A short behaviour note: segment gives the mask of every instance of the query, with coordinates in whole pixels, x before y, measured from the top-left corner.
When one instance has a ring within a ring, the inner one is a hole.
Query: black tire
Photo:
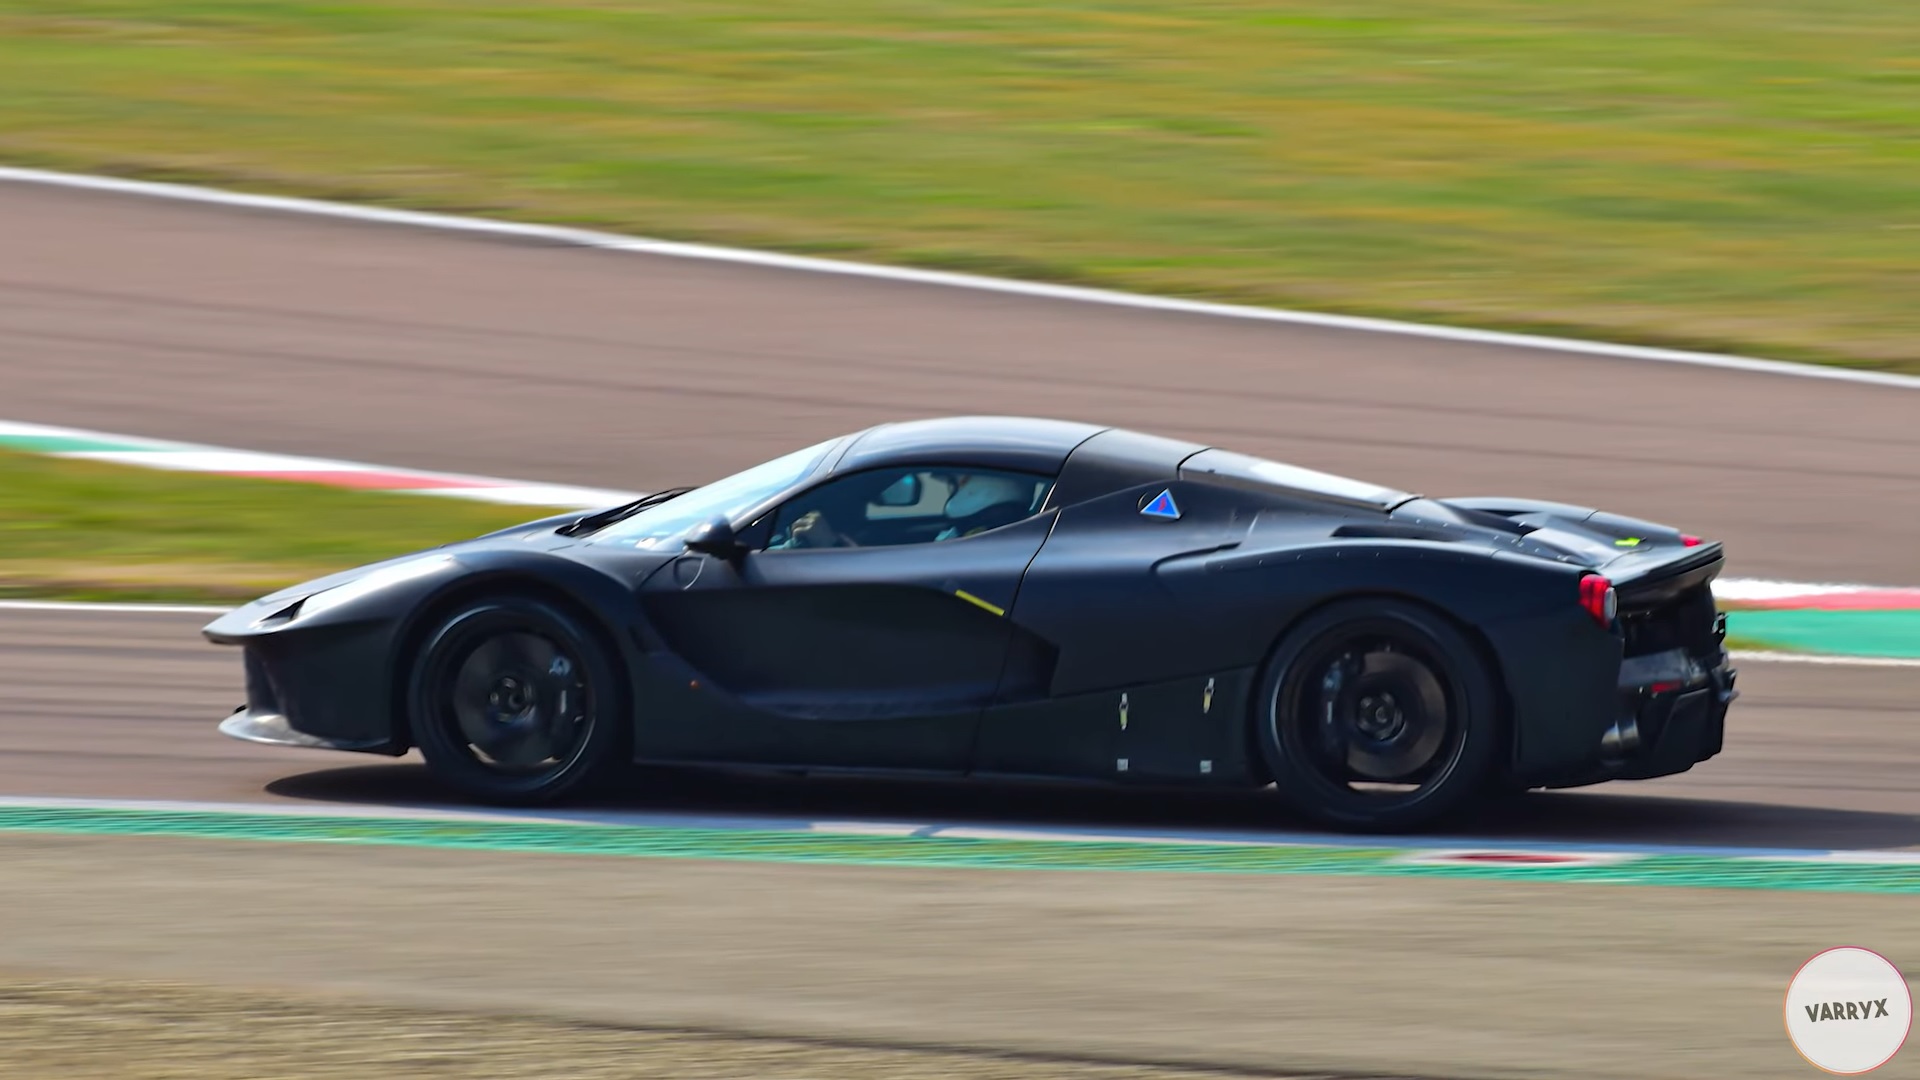
[[[409,674],[408,705],[414,740],[435,776],[464,795],[483,802],[511,805],[542,805],[590,791],[626,760],[632,723],[619,665],[593,632],[559,606],[527,596],[501,594],[464,603],[428,629]]]
[[[1488,788],[1499,760],[1503,740],[1493,677],[1473,644],[1447,620],[1421,606],[1381,599],[1339,602],[1309,616],[1274,647],[1252,705],[1254,736],[1284,803],[1320,825],[1355,831],[1411,830],[1435,824],[1464,809]],[[1396,783],[1402,790],[1384,793],[1354,785]]]

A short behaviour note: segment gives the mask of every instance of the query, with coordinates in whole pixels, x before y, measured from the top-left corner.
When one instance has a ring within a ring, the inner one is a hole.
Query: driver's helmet
[[[1031,497],[1030,485],[1009,477],[979,474],[963,475],[957,478],[956,488],[945,503],[945,514],[951,519],[969,518],[986,510],[1010,504],[1018,504],[1024,507]]]

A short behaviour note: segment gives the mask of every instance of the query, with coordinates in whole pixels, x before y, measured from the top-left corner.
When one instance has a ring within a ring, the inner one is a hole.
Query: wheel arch
[[[1483,663],[1494,691],[1494,721],[1498,738],[1505,748],[1504,760],[1510,765],[1514,749],[1513,703],[1503,662],[1491,640],[1480,627],[1431,599],[1412,592],[1382,587],[1361,587],[1328,594],[1295,614],[1268,637],[1256,672],[1243,717],[1241,736],[1252,782],[1262,787],[1275,780],[1259,741],[1258,727],[1266,705],[1263,691],[1282,642],[1299,627],[1330,608],[1358,601],[1385,601],[1418,608],[1457,630]]]
[[[594,605],[566,587],[523,570],[505,569],[480,572],[457,580],[421,601],[397,630],[389,664],[387,694],[394,746],[399,753],[414,748],[409,691],[413,668],[432,628],[458,607],[485,598],[504,596],[526,597],[555,607],[593,634],[615,668],[614,683],[621,688],[623,698],[630,697],[632,676],[626,650],[622,647],[619,632]]]

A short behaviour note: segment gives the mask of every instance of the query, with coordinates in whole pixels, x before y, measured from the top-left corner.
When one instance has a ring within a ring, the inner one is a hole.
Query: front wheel
[[[548,803],[588,789],[620,763],[628,725],[616,663],[589,630],[559,608],[531,597],[499,596],[467,603],[438,622],[426,635],[411,672],[409,702],[414,739],[433,774],[465,795],[485,802],[524,805]]]
[[[1358,600],[1336,604],[1307,618],[1275,647],[1254,702],[1255,737],[1284,802],[1321,825],[1368,831],[1412,829],[1428,825],[1464,808],[1490,781],[1500,750],[1499,716],[1492,677],[1472,644],[1446,620],[1420,606],[1387,600]]]

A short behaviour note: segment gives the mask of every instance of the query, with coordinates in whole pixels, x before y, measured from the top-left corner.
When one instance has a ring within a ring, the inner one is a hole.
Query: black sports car
[[[1429,498],[1152,434],[1057,420],[976,416],[885,424],[799,450],[700,487],[669,490],[595,513],[563,515],[280,590],[213,621],[206,637],[243,648],[247,701],[220,729],[253,742],[397,755],[417,746],[433,771],[472,798],[517,804],[555,800],[639,763],[1185,785],[1266,786],[1314,821],[1348,828],[1403,829],[1433,821],[1482,793],[1677,774],[1718,753],[1734,681],[1710,584],[1724,563],[1720,544],[1589,508],[1514,498]]]

